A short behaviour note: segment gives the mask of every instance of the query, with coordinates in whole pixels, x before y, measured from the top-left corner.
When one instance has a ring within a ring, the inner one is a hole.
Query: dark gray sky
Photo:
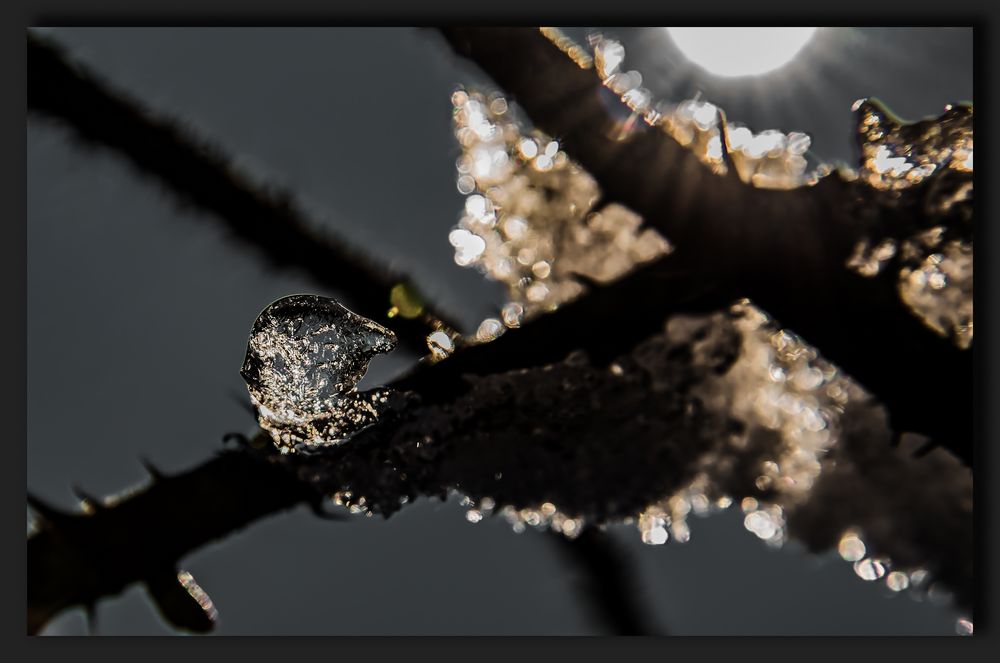
[[[28,487],[51,501],[71,508],[73,483],[97,494],[113,493],[145,479],[138,458],[146,456],[169,472],[197,465],[217,450],[224,432],[252,430],[254,423],[235,399],[247,397],[239,372],[250,325],[263,306],[288,293],[325,291],[301,273],[265,268],[252,249],[230,243],[218,224],[198,210],[178,208],[174,198],[111,152],[79,146],[64,128],[36,118],[28,122]],[[447,236],[463,205],[455,186],[450,94],[456,86],[484,80],[430,33],[409,29],[73,29],[45,30],[79,59],[156,110],[181,118],[196,132],[222,146],[252,177],[289,187],[313,217],[408,273],[470,329],[502,302],[498,287],[455,265]],[[389,520],[356,518],[343,525],[319,522],[304,510],[269,519],[183,561],[221,609],[220,634],[587,633],[595,630],[571,588],[572,578],[542,535],[513,533],[499,518],[469,525],[454,499],[445,504],[423,499]],[[954,614],[947,608],[884,595],[881,587],[864,583],[837,556],[812,557],[793,545],[774,552],[743,529],[738,513],[694,520],[691,543],[645,547],[632,527],[613,529],[634,559],[656,617],[674,633],[953,633]],[[860,96],[877,95],[906,117],[934,114],[950,101],[972,98],[972,30],[862,29],[823,32],[787,72],[735,88],[685,69],[660,29],[614,30],[627,48],[626,67],[639,69],[658,98],[681,100],[699,91],[751,128],[813,131],[815,150],[828,159],[852,160],[850,103]],[[110,634],[168,632],[140,588],[100,604],[101,631]],[[374,361],[366,383],[384,382],[413,360],[400,351]],[[51,633],[83,632],[81,613],[69,613],[48,628]]]

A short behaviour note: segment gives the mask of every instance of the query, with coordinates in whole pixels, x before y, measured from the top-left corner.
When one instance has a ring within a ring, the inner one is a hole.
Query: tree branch
[[[363,433],[369,442],[335,449],[299,460],[274,456],[270,439],[262,431],[252,440],[257,449],[263,448],[265,462],[228,453],[181,476],[158,481],[137,497],[89,516],[61,515],[40,504],[51,525],[29,540],[29,628],[34,632],[65,607],[94,603],[99,597],[116,594],[133,581],[146,583],[147,575],[175,567],[184,555],[259,518],[306,501],[316,509],[323,499],[360,479],[380,473],[386,467],[379,453],[392,453],[391,437],[406,434],[395,429],[400,420],[390,416]],[[671,274],[668,263],[648,266],[607,287],[597,289],[560,309],[488,344],[465,347],[444,362],[418,364],[415,370],[388,385],[402,392],[417,394],[418,404],[406,403],[401,416],[422,425],[420,437],[439,436],[455,426],[448,408],[460,398],[470,399],[470,378],[562,361],[573,349],[586,350],[605,363],[661,329],[669,312],[714,310],[726,304],[718,299],[699,300],[697,290],[668,287],[673,279],[686,278],[683,273]],[[593,324],[594,320],[607,319],[623,300],[635,299],[655,286],[671,294],[612,328]],[[380,508],[387,514],[400,507],[400,498],[422,494],[413,487],[399,493],[399,487],[379,487]],[[422,467],[425,451],[407,461],[413,477],[440,469],[435,462]],[[422,489],[428,494],[444,496],[447,490],[439,480]],[[488,411],[488,403],[472,401],[471,412]],[[330,468],[336,468],[336,479],[329,477]],[[210,498],[216,490],[226,498]]]
[[[186,553],[255,519],[303,501],[316,505],[335,492],[354,510],[389,516],[421,496],[444,498],[457,489],[482,505],[488,496],[499,514],[512,518],[547,502],[577,527],[627,519],[690,485],[694,477],[707,471],[723,494],[777,501],[791,516],[789,533],[818,551],[831,548],[844,528],[862,526],[871,555],[887,555],[903,569],[922,565],[954,592],[963,608],[972,606],[971,474],[943,450],[915,459],[911,448],[892,448],[885,420],[876,408],[856,406],[845,414],[845,441],[831,449],[830,465],[804,503],[756,486],[762,462],[784,454],[784,439],[769,429],[747,429],[721,409],[703,406],[696,387],[726,372],[740,354],[740,337],[726,314],[714,314],[680,337],[656,333],[616,359],[613,371],[579,353],[550,364],[461,379],[453,370],[442,373],[443,393],[396,393],[396,402],[377,424],[360,432],[346,444],[310,454],[277,454],[266,433],[260,432],[245,448],[246,459],[228,455],[185,474],[183,482],[168,478],[135,497],[89,516],[57,517],[29,542],[29,609],[37,626],[68,605],[91,602],[175,566]],[[435,385],[432,376],[450,363],[460,364],[464,353],[421,370],[417,383]],[[527,329],[508,335],[483,348],[527,334]],[[730,445],[733,435],[746,435],[746,445]]]
[[[692,339],[678,343],[662,338],[663,322],[674,312],[715,310],[748,293],[888,403],[896,425],[946,419],[939,408],[919,417],[899,402],[912,386],[900,383],[928,360],[935,381],[952,374],[956,381],[921,404],[948,405],[954,397],[957,418],[971,405],[952,395],[972,383],[961,361],[972,353],[957,353],[957,362],[900,304],[887,280],[844,276],[825,277],[785,245],[774,262],[728,253],[724,222],[719,252],[693,227],[717,213],[738,217],[732,227],[750,255],[768,254],[767,238],[754,234],[752,218],[783,219],[805,229],[821,218],[850,227],[849,206],[876,203],[830,177],[813,189],[787,193],[767,192],[766,206],[751,187],[714,189],[722,179],[698,171],[687,152],[656,137],[652,168],[678,167],[696,183],[690,190],[672,189],[680,226],[667,235],[705,242],[702,258],[688,248],[583,297],[489,344],[466,347],[441,363],[423,363],[391,385],[402,394],[396,410],[343,445],[317,454],[277,455],[263,432],[242,453],[232,452],[90,516],[68,516],[40,507],[47,522],[29,541],[29,624],[37,628],[62,608],[118,592],[130,582],[148,582],[195,548],[262,517],[301,502],[315,505],[331,493],[349,491],[351,505],[388,516],[418,496],[445,496],[451,490],[494,499],[498,507],[529,508],[550,501],[568,516],[596,523],[628,517],[688,484],[709,451],[737,456],[717,481],[752,492],[760,458],[775,454],[780,442],[773,433],[754,432],[745,458],[725,444],[741,424],[703,407],[690,388],[709,373],[724,373],[739,353],[723,315],[706,322],[716,335],[713,364],[693,361]],[[968,604],[971,592],[971,477],[965,468],[949,466],[938,454],[917,460],[879,438],[886,422],[862,411],[832,455],[839,472],[835,481],[823,481],[800,513],[815,512],[790,526],[807,544],[824,550],[838,531],[831,525],[866,520],[877,531],[872,550],[904,561],[923,560]],[[544,54],[551,45],[533,42],[531,32],[501,31],[540,57],[535,74],[558,88],[583,84]],[[806,231],[792,233],[805,254],[832,260],[820,241]],[[622,162],[598,171],[602,187],[628,169]],[[820,228],[838,246],[848,243],[839,230]],[[868,337],[888,347],[850,349]],[[622,145],[636,145],[632,159],[650,146],[637,138]],[[581,132],[565,146],[571,153],[589,134]],[[835,517],[827,519],[829,494],[836,494]],[[837,318],[837,303],[848,307],[850,321]],[[872,320],[891,327],[863,331]],[[629,356],[638,345],[644,349],[641,360]],[[627,182],[616,196],[627,204]],[[506,55],[523,65],[517,48]],[[861,358],[889,364],[866,367]],[[644,304],[623,310],[622,301]],[[879,309],[896,302],[892,314]],[[605,367],[620,360],[616,373]],[[590,122],[585,111],[575,121]]]
[[[622,103],[609,96],[594,71],[582,69],[535,28],[442,28],[441,32],[457,53],[469,58],[495,80],[526,112],[536,126],[559,139],[560,145],[598,181],[606,200],[617,201],[643,216],[645,223],[663,232],[678,249],[670,259],[714,280],[718,289],[734,298],[747,297],[819,349],[823,355],[879,397],[889,409],[894,428],[923,433],[972,464],[972,351],[963,351],[928,328],[900,301],[892,274],[867,279],[844,267],[854,247],[870,234],[888,228],[912,228],[924,216],[923,201],[935,179],[894,196],[858,182],[847,182],[834,173],[814,186],[785,191],[755,188],[734,177],[718,177],[663,130],[648,129],[618,141],[608,104]]]
[[[587,527],[577,538],[571,539],[559,534],[550,534],[549,538],[566,560],[578,569],[580,591],[590,605],[590,611],[603,624],[607,625],[613,635],[667,635],[666,630],[655,624],[649,607],[643,605],[639,599],[641,591],[632,572],[626,553],[607,533],[593,527]]]
[[[130,98],[109,88],[82,65],[71,63],[57,45],[28,32],[28,109],[66,122],[80,139],[116,150],[139,169],[155,177],[184,200],[200,206],[225,223],[234,236],[253,246],[275,266],[301,268],[324,286],[343,296],[357,311],[394,329],[406,346],[422,355],[428,352],[425,339],[429,327],[423,319],[385,318],[390,307],[389,292],[400,282],[414,288],[407,278],[380,264],[348,241],[323,230],[299,208],[290,192],[275,187],[261,188],[239,173],[222,149],[197,137],[175,121],[156,114]],[[426,314],[455,328],[455,322],[431,305],[425,304]]]
[[[37,633],[52,617],[75,605],[92,606],[99,598],[119,594],[136,581],[159,589],[163,577],[171,575],[176,586],[177,565],[182,557],[261,518],[285,510],[303,502],[316,503],[315,492],[282,469],[248,453],[230,450],[190,471],[170,477],[159,475],[146,489],[108,508],[92,501],[93,515],[66,514],[29,496],[29,502],[42,521],[38,533],[29,537],[27,546],[28,634]],[[163,603],[153,596],[162,611]]]

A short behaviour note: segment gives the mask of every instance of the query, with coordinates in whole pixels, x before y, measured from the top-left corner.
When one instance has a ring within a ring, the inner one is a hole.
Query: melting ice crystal
[[[391,351],[396,346],[396,337],[390,330],[350,311],[334,300],[314,295],[293,295],[275,301],[259,315],[253,326],[241,372],[259,414],[259,422],[271,435],[277,447],[284,453],[298,448],[337,444],[376,421],[388,402],[389,390],[380,388],[358,393],[356,386],[374,355]]]

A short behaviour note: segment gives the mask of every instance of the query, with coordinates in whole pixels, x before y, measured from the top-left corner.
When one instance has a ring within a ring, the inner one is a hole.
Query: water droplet
[[[642,82],[642,77],[640,73],[636,71],[629,71],[627,72],[617,72],[608,77],[604,82],[607,87],[617,94],[622,95],[631,90],[640,86]]]
[[[469,175],[463,175],[458,178],[456,183],[458,191],[463,194],[471,194],[475,189],[475,179]]]
[[[927,581],[929,575],[927,571],[923,569],[919,569],[910,573],[909,577],[911,586],[918,587]]]
[[[879,560],[868,558],[855,562],[854,567],[855,573],[864,580],[869,581],[873,581],[882,577],[885,573],[886,569],[884,564]]]
[[[390,391],[381,388],[359,393],[354,389],[375,355],[391,351],[396,345],[395,335],[389,330],[368,319],[353,313],[334,300],[314,295],[292,295],[278,300],[265,308],[254,323],[241,373],[247,384],[253,403],[258,408],[260,425],[270,433],[276,445],[284,452],[292,451],[296,445],[323,445],[337,443],[376,421]]]
[[[530,138],[523,138],[519,144],[519,151],[522,156],[527,159],[532,159],[536,157],[538,153],[538,146],[536,142]]]
[[[467,214],[476,219],[480,219],[486,216],[487,212],[491,210],[491,206],[488,199],[480,195],[477,194],[469,196],[466,200],[465,209]]]
[[[787,148],[790,153],[801,155],[807,152],[811,144],[811,139],[809,135],[799,132],[789,132],[787,139]]]
[[[491,101],[490,106],[490,112],[496,115],[501,115],[507,112],[508,106],[506,100],[502,97],[497,97]]]
[[[502,308],[502,316],[504,324],[510,328],[518,328],[523,324],[524,314],[524,309],[519,303],[509,303]]]
[[[964,636],[973,636],[974,624],[970,619],[964,618],[959,618],[956,622],[956,634]]]
[[[662,526],[655,526],[643,532],[641,536],[642,542],[651,545],[663,545],[668,539],[668,534],[666,529]]]
[[[549,289],[544,283],[534,283],[526,289],[525,294],[528,301],[536,303],[544,302],[549,293]]]
[[[770,539],[778,533],[779,529],[777,524],[766,511],[754,511],[745,516],[744,525],[747,530],[752,532],[760,538],[765,540]]]
[[[622,99],[629,108],[637,113],[641,113],[647,110],[651,104],[652,98],[650,91],[645,88],[637,87],[626,92],[622,95]]]
[[[910,587],[910,582],[909,578],[904,572],[894,571],[888,574],[886,578],[886,584],[891,591],[898,592],[902,591]]]
[[[502,226],[504,233],[508,238],[516,240],[522,238],[528,230],[528,224],[522,217],[512,216],[506,218],[503,223]]]
[[[685,521],[681,520],[672,522],[670,530],[672,534],[677,541],[681,543],[685,543],[689,541],[691,536],[689,528]]]
[[[600,40],[594,48],[594,61],[599,75],[602,79],[606,79],[617,72],[625,57],[625,49],[621,43],[613,40]]]
[[[488,342],[494,340],[504,333],[506,329],[503,323],[499,320],[495,318],[487,318],[481,322],[476,333],[476,339],[481,342]]]
[[[431,333],[427,336],[427,344],[432,356],[436,360],[440,360],[448,357],[454,352],[455,346],[451,337],[444,330],[438,330]]]
[[[451,231],[449,234],[449,241],[455,248],[455,255],[454,259],[456,263],[461,266],[467,266],[476,260],[482,255],[486,248],[485,240],[481,237],[464,229],[459,228]]]
[[[864,558],[866,551],[866,546],[856,533],[852,532],[847,532],[842,537],[838,546],[838,551],[840,555],[845,561],[856,562]]]

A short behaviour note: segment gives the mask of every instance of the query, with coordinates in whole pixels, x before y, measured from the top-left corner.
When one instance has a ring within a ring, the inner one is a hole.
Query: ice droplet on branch
[[[253,403],[257,408],[260,425],[271,434],[276,446],[284,453],[305,447],[339,444],[352,435],[375,422],[388,405],[391,390],[380,389],[358,392],[356,387],[374,356],[391,351],[397,343],[394,333],[373,321],[353,313],[334,300],[316,295],[294,295],[277,300],[262,311],[253,325],[241,374],[246,382]]]

